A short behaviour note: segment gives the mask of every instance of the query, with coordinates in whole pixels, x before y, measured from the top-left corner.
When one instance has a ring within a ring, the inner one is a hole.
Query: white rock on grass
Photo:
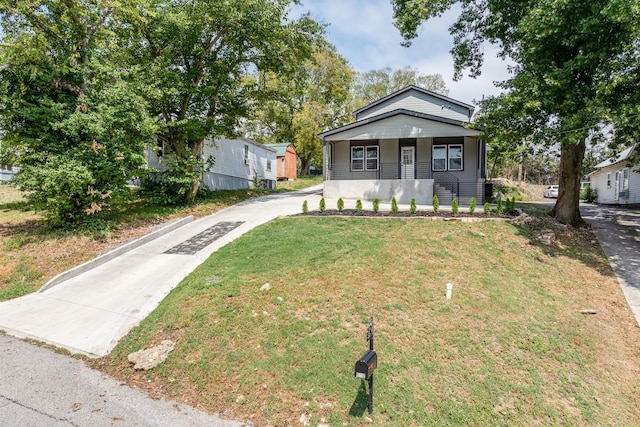
[[[271,285],[269,283],[265,283],[260,289],[260,291],[267,291],[271,289]]]
[[[128,355],[129,362],[134,364],[134,370],[149,370],[165,361],[169,354],[175,347],[175,342],[168,340],[164,340],[160,345],[149,348],[149,349],[137,351]]]

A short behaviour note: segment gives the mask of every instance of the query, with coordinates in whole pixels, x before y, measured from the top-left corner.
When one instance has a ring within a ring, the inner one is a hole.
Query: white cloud
[[[453,60],[449,52],[453,43],[448,28],[458,16],[459,10],[450,10],[441,17],[429,20],[421,26],[418,37],[408,49],[399,45],[403,40],[398,31],[393,25],[393,10],[389,0],[311,0],[294,9],[294,13],[309,10],[314,18],[329,25],[327,29],[327,38],[358,72],[389,67],[396,69],[410,66],[429,74],[438,73],[442,75],[450,91],[449,96],[467,103],[482,99],[483,95],[495,95],[501,91],[493,86],[493,82],[508,79],[507,64],[496,56],[497,48],[490,46],[485,47],[485,61],[481,76],[476,79],[465,76],[458,82],[453,81]]]

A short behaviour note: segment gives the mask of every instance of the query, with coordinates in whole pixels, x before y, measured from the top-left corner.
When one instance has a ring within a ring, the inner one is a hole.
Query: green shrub
[[[395,197],[393,197],[391,201],[391,210],[393,214],[398,213],[398,207],[397,202]]]
[[[362,211],[362,202],[359,198],[356,202],[355,209],[358,213]]]
[[[324,198],[325,197],[321,198],[319,204],[319,208],[320,212],[325,212],[326,208],[326,203]]]
[[[308,212],[308,205],[307,200],[304,200],[302,206],[302,212],[303,214],[307,214]]]
[[[503,206],[502,199],[498,199],[496,209],[496,213],[500,215],[501,214],[503,213]]]
[[[435,196],[434,194],[433,199],[433,203],[432,201],[433,207],[433,211],[434,213],[438,213],[439,207],[439,200],[436,194]]]
[[[586,186],[582,191],[580,195],[581,200],[583,200],[589,203],[593,203],[597,201],[598,194],[596,189],[591,187],[592,186]]]
[[[374,213],[378,213],[379,211],[379,199],[377,198],[376,197],[373,201],[373,209]]]
[[[412,198],[411,201],[410,208],[410,212],[411,214],[415,214],[417,213],[417,209],[416,202],[415,198]]]
[[[458,205],[457,199],[454,199],[453,198],[451,208],[452,206],[452,212],[454,216],[458,214],[459,210],[459,206]]]
[[[471,214],[472,216],[475,212],[476,206],[476,200],[475,198],[471,198],[469,209],[470,216]]]
[[[344,208],[344,202],[342,198],[339,198],[337,202],[337,208],[339,212],[342,212]]]
[[[489,202],[485,202],[484,207],[484,214],[486,215],[490,215],[491,213],[491,207]]]

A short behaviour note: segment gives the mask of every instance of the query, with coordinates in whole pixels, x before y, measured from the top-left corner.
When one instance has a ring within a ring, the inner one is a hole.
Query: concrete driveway
[[[55,278],[38,292],[0,303],[0,330],[19,338],[29,338],[92,357],[100,357],[108,354],[122,337],[154,310],[172,289],[215,251],[250,230],[279,216],[301,213],[304,199],[311,206],[317,206],[323,189],[321,185],[303,191],[278,194],[248,200],[209,216],[168,228],[97,259]]]
[[[640,326],[640,211],[623,207],[583,204],[580,208],[582,216],[591,226],[606,255],[639,326]]]

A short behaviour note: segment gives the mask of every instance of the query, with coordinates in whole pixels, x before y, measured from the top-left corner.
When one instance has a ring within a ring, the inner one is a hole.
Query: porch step
[[[449,204],[451,203],[453,199],[453,195],[451,191],[440,185],[436,183],[434,183],[434,195],[438,197],[438,200],[440,204]]]

